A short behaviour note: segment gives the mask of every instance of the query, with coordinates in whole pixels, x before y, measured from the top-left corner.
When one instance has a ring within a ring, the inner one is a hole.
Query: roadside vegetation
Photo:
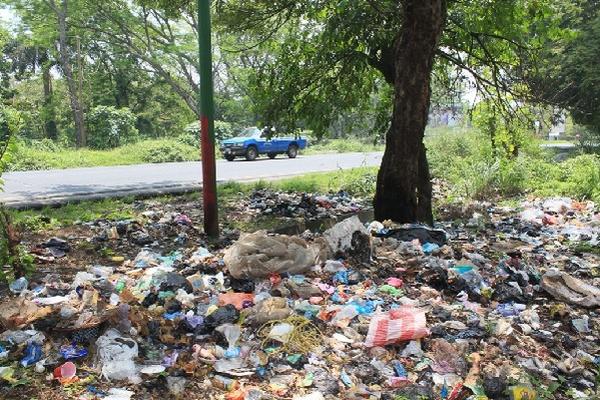
[[[161,139],[157,140],[145,140],[106,150],[78,149],[57,145],[48,140],[17,142],[12,158],[8,165],[8,170],[13,171],[59,169],[83,167],[108,166],[183,161],[193,161],[199,159],[199,149],[183,143],[175,139]]]
[[[524,147],[518,156],[511,160],[497,160],[491,154],[491,147],[478,133],[458,130],[439,130],[427,138],[426,142],[431,163],[432,176],[444,185],[443,197],[437,199],[438,205],[476,200],[505,201],[517,200],[527,195],[543,197],[566,196],[581,200],[592,200],[600,203],[600,155],[576,154],[564,161],[556,162],[552,151],[539,148],[536,142]],[[328,193],[343,190],[357,197],[371,198],[375,190],[377,169],[373,166],[325,173],[315,173],[274,181],[259,181],[251,183],[227,182],[219,185],[218,190],[223,213],[229,203],[258,189],[268,188],[288,192]],[[50,229],[78,222],[89,222],[99,218],[118,219],[134,218],[136,214],[134,197],[75,203],[56,208],[50,207],[37,210],[10,211],[18,225],[31,231]],[[176,199],[198,199],[197,192],[175,196],[162,196],[152,199],[158,202],[171,203]]]
[[[356,138],[348,138],[346,139],[325,139],[318,141],[309,139],[309,146],[303,153],[308,155],[313,154],[329,153],[372,152],[384,151],[384,145],[379,143],[373,143],[372,138],[370,141],[360,140]]]
[[[14,148],[12,157],[8,165],[8,171],[15,171],[59,169],[85,167],[128,165],[146,163],[156,163],[190,161],[200,161],[200,153],[198,145],[186,136],[176,138],[152,139],[142,140],[114,148],[108,149],[78,149],[71,147],[65,147],[47,139],[23,141],[18,141]],[[325,153],[369,152],[383,151],[383,145],[376,145],[362,142],[357,139],[329,139],[312,144],[301,154],[310,155]],[[222,157],[217,148],[217,158]]]
[[[568,196],[579,199],[586,199],[600,202],[600,156],[592,154],[581,154],[575,150],[566,160],[560,162],[556,161],[556,154],[550,149],[540,148],[538,140],[527,140],[516,156],[511,158],[494,156],[490,143],[477,131],[463,132],[447,131],[427,137],[426,142],[432,175],[437,178],[441,179],[449,184],[449,200],[489,200],[519,196],[529,194],[542,197],[553,196]]]

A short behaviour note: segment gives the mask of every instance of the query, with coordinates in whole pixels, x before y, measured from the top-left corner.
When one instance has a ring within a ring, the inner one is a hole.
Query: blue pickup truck
[[[246,160],[253,161],[261,154],[266,154],[269,158],[273,159],[279,154],[286,154],[290,158],[295,158],[300,150],[305,149],[308,143],[306,138],[297,137],[299,138],[289,137],[269,137],[265,131],[262,131],[256,127],[244,129],[239,136],[229,139],[221,141],[220,149],[225,159],[232,161],[238,156],[247,158]]]

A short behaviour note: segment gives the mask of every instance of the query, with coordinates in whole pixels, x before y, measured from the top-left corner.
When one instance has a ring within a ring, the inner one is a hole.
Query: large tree
[[[24,37],[15,37],[4,47],[4,55],[10,63],[9,73],[13,77],[18,81],[25,81],[38,74],[41,70],[42,82],[43,106],[40,113],[42,120],[44,133],[47,138],[54,140],[58,139],[58,130],[56,120],[56,113],[51,70],[56,63],[49,49],[35,45],[32,41]]]
[[[20,22],[24,31],[29,35],[31,43],[37,48],[47,49],[44,51],[56,51],[56,63],[65,80],[68,91],[70,106],[76,133],[76,142],[79,147],[84,147],[86,143],[85,106],[78,79],[80,81],[82,71],[76,70],[73,65],[76,57],[82,57],[74,49],[73,43],[80,34],[73,29],[71,21],[74,17],[82,13],[84,9],[81,0],[7,0],[7,3],[13,6],[21,18]],[[49,62],[45,62],[42,67],[45,67],[46,79],[50,78]],[[47,96],[51,95],[51,86],[47,86]],[[44,83],[49,84],[48,79]]]
[[[275,121],[282,120],[289,124],[297,123],[323,131],[342,111],[358,106],[386,83],[393,87],[392,112],[386,138],[386,148],[378,177],[374,206],[376,219],[390,219],[400,222],[432,222],[432,192],[423,137],[428,118],[432,75],[444,76],[447,82],[468,82],[485,95],[499,99],[498,93],[509,92],[516,96],[520,88],[523,61],[533,58],[538,47],[536,41],[550,29],[554,6],[551,1],[517,0],[487,0],[475,2],[448,0],[324,0],[318,1],[219,0],[216,5],[218,18],[226,30],[240,32],[238,53],[264,49],[267,62],[265,67],[257,70],[256,84],[263,91],[260,114]],[[505,107],[510,108],[510,103],[501,101]]]
[[[560,16],[562,25],[569,28],[570,35],[564,35],[561,40],[545,41],[543,49],[543,57],[541,62],[532,63],[532,67],[528,76],[528,83],[532,89],[535,98],[544,103],[554,105],[560,109],[569,110],[575,122],[587,127],[596,138],[596,143],[600,143],[600,70],[598,56],[600,52],[600,2],[592,0],[577,2],[573,7],[564,9]],[[600,151],[594,143],[593,150]]]

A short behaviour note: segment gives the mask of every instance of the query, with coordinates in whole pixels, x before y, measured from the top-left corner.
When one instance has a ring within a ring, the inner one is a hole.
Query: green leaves
[[[528,78],[528,83],[537,98],[541,101],[556,105],[569,110],[574,118],[575,122],[586,126],[600,138],[600,106],[598,100],[600,96],[600,67],[598,63],[598,55],[600,51],[600,13],[597,7],[576,7],[576,3],[560,11],[561,24],[559,29],[564,33],[557,42],[550,38],[544,42],[543,56],[537,68]]]
[[[100,149],[116,148],[122,145],[136,141],[139,135],[137,128],[135,127],[136,119],[135,115],[127,108],[116,109],[114,106],[96,106],[88,115],[87,121],[88,123],[88,143],[91,148]]]

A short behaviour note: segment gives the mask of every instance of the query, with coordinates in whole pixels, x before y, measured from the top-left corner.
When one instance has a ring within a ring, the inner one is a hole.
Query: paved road
[[[11,207],[22,208],[58,204],[74,201],[131,195],[139,195],[186,192],[201,187],[202,168],[200,162],[182,162],[182,163],[148,164],[126,166],[83,168],[61,170],[14,172],[4,174],[4,192],[0,194],[0,201]],[[313,172],[322,172],[366,166],[377,166],[381,160],[382,153],[348,153],[344,154],[326,154],[310,156],[300,156],[295,159],[280,156],[273,160],[262,157],[252,162],[237,160],[233,162],[217,160],[217,180],[222,181],[248,181],[276,179]]]

